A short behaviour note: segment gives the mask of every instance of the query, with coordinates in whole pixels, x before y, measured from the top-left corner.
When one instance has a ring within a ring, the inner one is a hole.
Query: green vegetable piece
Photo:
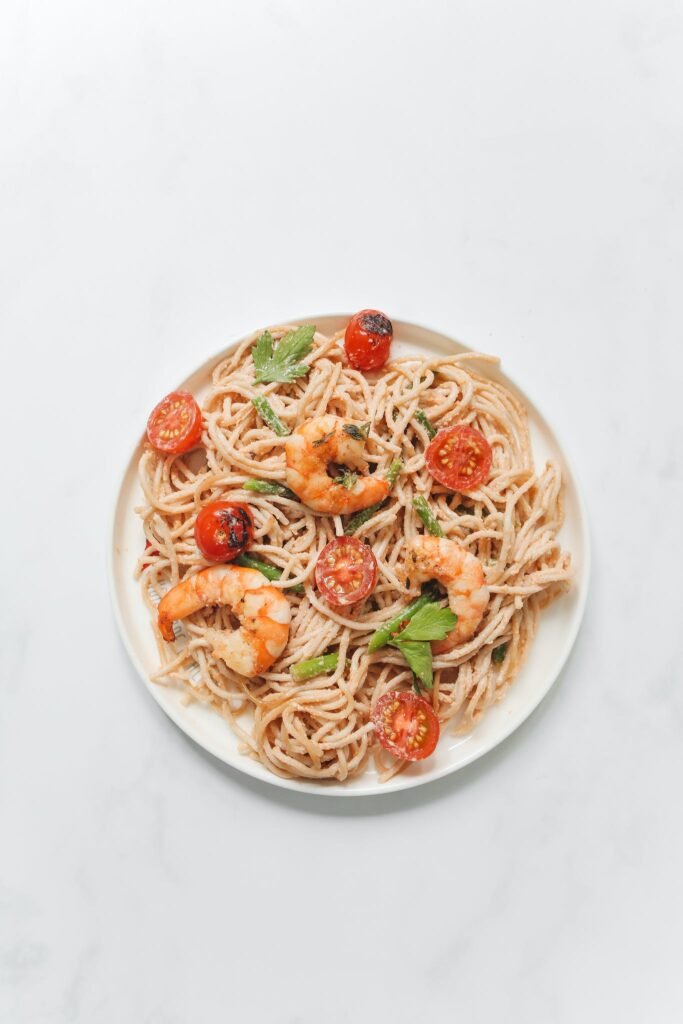
[[[358,474],[354,472],[344,472],[341,476],[334,478],[334,482],[341,485],[347,489],[352,490],[359,478]]]
[[[346,535],[351,535],[370,519],[382,508],[386,505],[388,498],[383,501],[372,505],[367,508],[360,511],[353,516],[346,525],[344,531]],[[384,477],[392,488],[401,471],[403,466],[402,460],[393,460]]]
[[[252,403],[255,407],[263,420],[279,437],[284,437],[289,435],[290,431],[282,422],[279,418],[266,398],[260,395],[252,398]]]
[[[330,673],[334,672],[338,668],[339,652],[334,653],[313,658],[302,662],[292,666],[290,670],[293,679],[298,682],[307,680],[321,674]]]
[[[457,617],[449,608],[441,608],[431,600],[415,610],[406,625],[389,643],[399,650],[421,685],[429,689],[433,684],[433,677],[431,641],[443,639],[457,623]]]
[[[430,440],[436,436],[437,432],[436,428],[432,424],[424,412],[419,408],[415,413],[415,419],[423,426],[427,433]]]
[[[395,643],[403,643],[407,641],[431,641],[444,639],[457,623],[457,615],[452,612],[450,608],[442,608],[434,603],[428,603],[415,612],[406,626],[395,638]]]
[[[272,336],[269,331],[264,331],[251,351],[256,373],[256,383],[278,382],[289,383],[309,372],[309,366],[299,361],[306,357],[312,348],[315,331],[315,325],[305,325],[287,333],[275,347]]]
[[[360,441],[366,440],[368,436],[370,427],[370,423],[366,423],[359,427],[354,424],[345,424],[343,427],[344,432],[354,439]]]
[[[345,535],[351,535],[374,516],[377,512],[387,504],[387,500],[373,504],[353,515],[346,525],[344,531]]]
[[[413,506],[428,532],[432,535],[438,537],[444,537],[444,532],[430,508],[426,500],[423,495],[416,495],[413,500]]]
[[[273,355],[274,343],[271,333],[266,329],[258,339],[252,351],[252,357],[256,369],[265,365],[272,359]]]
[[[457,617],[449,608],[442,608],[431,601],[415,611],[405,627],[395,638],[389,641],[390,645],[398,649],[413,672],[416,679],[425,688],[430,689],[433,684],[433,663],[431,641],[443,639],[457,623]]]
[[[297,496],[287,487],[275,481],[266,481],[255,479],[248,479],[242,484],[242,488],[249,491],[265,494],[275,495],[292,499],[298,500]]]
[[[408,641],[406,642],[398,642],[391,644],[399,650],[416,677],[425,688],[431,688],[433,684],[432,652],[430,642]]]
[[[279,580],[282,575],[282,570],[277,567],[259,560],[246,553],[243,553],[233,560],[233,564],[259,571],[263,575],[270,581]],[[295,584],[285,589],[291,589],[293,593],[304,594],[304,588],[302,584]]]
[[[385,478],[390,485],[393,486],[401,472],[403,465],[402,461],[397,459],[392,461],[385,475]]]
[[[508,647],[508,643],[504,643],[493,649],[492,653],[491,658],[494,663],[498,664],[502,663],[505,658],[507,651]]]
[[[437,594],[434,587],[428,584],[424,589],[420,597],[415,599],[410,603],[397,615],[382,626],[372,635],[368,647],[368,652],[373,653],[387,644],[404,629],[410,619],[424,606],[435,601]]]

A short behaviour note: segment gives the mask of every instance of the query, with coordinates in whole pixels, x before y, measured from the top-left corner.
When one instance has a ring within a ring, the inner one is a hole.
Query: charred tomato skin
[[[387,316],[378,310],[364,309],[354,315],[347,326],[345,334],[345,348],[347,357],[351,366],[356,369],[367,371],[381,368],[388,360],[393,334],[393,325]]]

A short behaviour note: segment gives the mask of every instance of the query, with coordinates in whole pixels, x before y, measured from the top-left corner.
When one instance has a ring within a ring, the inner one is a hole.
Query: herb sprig
[[[355,424],[344,424],[343,431],[353,439],[359,441],[365,441],[368,437],[370,426],[369,422],[361,425],[360,427]]]
[[[333,478],[333,482],[339,484],[348,490],[352,490],[359,478],[358,474],[354,472],[344,471],[340,476]]]
[[[252,349],[252,356],[256,372],[255,383],[269,383],[274,382],[289,383],[309,373],[309,366],[301,362],[309,353],[312,347],[315,330],[315,325],[305,325],[287,333],[275,347],[271,332],[267,330],[263,332]]]
[[[457,623],[457,616],[448,608],[442,608],[431,601],[419,609],[412,617],[402,631],[388,642],[400,651],[413,673],[418,684],[430,689],[433,684],[432,654],[431,641],[444,639]]]

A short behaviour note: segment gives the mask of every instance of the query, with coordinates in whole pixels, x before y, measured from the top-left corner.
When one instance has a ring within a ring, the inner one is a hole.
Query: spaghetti
[[[406,566],[407,543],[423,530],[423,519],[413,505],[414,496],[424,496],[444,536],[459,543],[482,562],[489,591],[489,603],[475,636],[446,653],[434,654],[434,687],[425,694],[442,724],[463,732],[471,729],[486,710],[503,696],[517,674],[536,631],[539,611],[568,586],[570,561],[556,538],[563,519],[561,473],[552,461],[535,471],[525,410],[507,388],[473,371],[472,366],[498,360],[472,353],[428,359],[400,358],[374,374],[363,373],[347,365],[339,333],[329,337],[317,332],[307,362],[311,371],[290,383],[255,384],[251,337],[216,366],[203,406],[202,449],[180,456],[164,456],[146,445],[138,470],[146,502],[139,510],[148,544],[137,569],[157,634],[161,665],[153,680],[182,685],[189,699],[205,702],[226,718],[241,740],[243,752],[283,777],[344,780],[363,772],[373,757],[383,782],[407,764],[390,756],[376,743],[370,710],[386,691],[411,689],[413,677],[399,651],[388,645],[369,653],[369,638],[420,593]],[[251,399],[265,395],[280,425],[290,431],[307,420],[328,413],[371,425],[364,452],[372,472],[384,475],[400,459],[404,465],[388,497],[353,533],[371,544],[379,569],[377,586],[366,600],[349,608],[334,608],[322,599],[314,584],[315,563],[324,545],[343,534],[349,517],[316,513],[288,493],[270,494],[244,489],[246,480],[285,483],[284,437],[263,421]],[[196,612],[176,627],[176,642],[168,645],[156,630],[156,606],[161,595],[185,577],[210,564],[201,556],[194,539],[194,523],[202,505],[226,497],[249,504],[255,532],[248,554],[282,570],[271,585],[286,592],[293,617],[286,649],[268,672],[253,680],[237,674],[211,653],[206,631],[230,628],[235,623],[226,607]],[[487,481],[471,493],[457,494],[438,483],[427,470],[424,455],[431,431],[458,423],[476,427],[490,444],[494,459]],[[339,653],[334,672],[295,682],[291,667],[332,651]],[[270,330],[276,341],[293,328],[284,326]]]

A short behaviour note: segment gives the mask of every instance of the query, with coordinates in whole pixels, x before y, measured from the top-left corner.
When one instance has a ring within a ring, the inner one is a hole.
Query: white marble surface
[[[680,531],[683,500],[681,283],[683,268],[683,5],[679,2],[353,2],[35,2],[8,0],[0,8],[0,216],[4,578],[0,624],[0,1020],[9,1024],[180,1024],[224,1020],[303,1024],[369,1021],[680,1022],[682,725]],[[515,376],[546,402],[580,469],[591,513],[595,568],[585,625],[566,672],[542,707],[510,741],[474,766],[428,788],[358,804],[303,798],[253,784],[199,752],[167,721],[130,669],[116,635],[105,580],[105,529],[122,454],[158,395],[234,333],[290,315],[369,305],[441,328],[501,355]]]

